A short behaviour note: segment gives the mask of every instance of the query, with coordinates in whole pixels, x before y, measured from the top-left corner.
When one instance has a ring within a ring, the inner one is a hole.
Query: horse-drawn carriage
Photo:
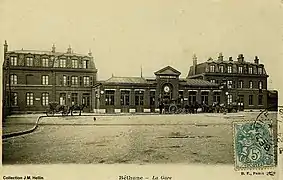
[[[164,108],[164,112],[169,114],[173,114],[192,113],[196,113],[200,111],[200,112],[209,113],[225,113],[223,112],[231,113],[238,112],[239,108],[237,103],[232,103],[226,106],[225,104],[221,104],[217,102],[213,103],[212,105],[208,105],[204,103],[201,104],[197,102],[187,103],[186,103],[181,99],[180,98],[178,99],[168,100],[163,102]]]
[[[85,106],[84,104],[80,105],[76,104],[69,107],[70,106],[65,105],[61,105],[57,102],[51,102],[50,101],[49,106],[46,111],[46,115],[49,116],[53,116],[58,113],[62,114],[62,116],[68,116],[66,115],[71,114],[72,117],[73,115],[76,111],[79,111],[79,115],[81,115],[81,113],[83,110]]]

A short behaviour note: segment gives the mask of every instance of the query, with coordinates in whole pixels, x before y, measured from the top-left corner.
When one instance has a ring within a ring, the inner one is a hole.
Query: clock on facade
[[[164,90],[167,94],[170,90],[169,86],[165,86],[164,89]]]

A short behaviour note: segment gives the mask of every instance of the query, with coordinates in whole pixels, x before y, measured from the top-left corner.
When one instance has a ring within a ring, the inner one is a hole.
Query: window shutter
[[[70,86],[70,76],[67,76],[67,85]]]
[[[82,86],[82,77],[80,76],[79,78],[80,82],[80,86]]]
[[[90,86],[93,86],[93,78],[94,77],[90,76]]]
[[[60,84],[62,87],[63,83],[63,76],[62,76],[58,79],[60,79]]]

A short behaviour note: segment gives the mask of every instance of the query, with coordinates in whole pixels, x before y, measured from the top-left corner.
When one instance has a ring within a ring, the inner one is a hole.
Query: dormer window
[[[215,66],[214,65],[210,65],[210,72],[215,72]]]
[[[232,66],[230,64],[228,67],[228,73],[232,73]]]
[[[249,67],[249,74],[253,74],[253,68],[251,67]]]
[[[66,59],[60,59],[60,67],[66,67]]]
[[[223,73],[224,71],[224,66],[222,65],[220,65],[219,68],[220,73]]]
[[[49,65],[49,59],[47,58],[43,58],[42,61],[42,66],[44,67],[48,67]]]
[[[243,68],[244,67],[240,66],[238,68],[238,73],[243,73]]]
[[[82,63],[84,69],[87,69],[88,67],[88,61],[87,60],[83,60]]]
[[[258,74],[263,74],[263,70],[262,67],[259,67],[258,70]]]
[[[78,68],[78,60],[74,59],[76,60],[72,60],[72,68]]]
[[[33,58],[31,57],[27,57],[26,60],[26,66],[33,66]]]
[[[10,57],[10,62],[11,66],[17,66],[17,57]]]

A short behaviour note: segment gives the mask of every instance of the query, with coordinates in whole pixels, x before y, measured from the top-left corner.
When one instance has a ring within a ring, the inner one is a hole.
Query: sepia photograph
[[[168,1],[155,0],[151,1],[110,0],[104,1],[63,1],[47,0],[7,1],[0,1],[0,17],[2,80],[2,165],[9,167],[21,165],[101,165],[190,165],[204,167],[228,166],[241,177],[249,173],[253,176],[279,178],[280,157],[282,156],[282,141],[280,125],[283,114],[283,101],[279,98],[282,87],[282,34],[279,18],[282,14],[283,2],[263,0],[257,1],[214,0],[198,1],[194,0]],[[124,173],[111,179],[128,180],[172,180],[177,178],[167,175],[147,176],[128,175]],[[39,175],[27,176],[11,175],[1,177],[5,179],[49,179]]]

